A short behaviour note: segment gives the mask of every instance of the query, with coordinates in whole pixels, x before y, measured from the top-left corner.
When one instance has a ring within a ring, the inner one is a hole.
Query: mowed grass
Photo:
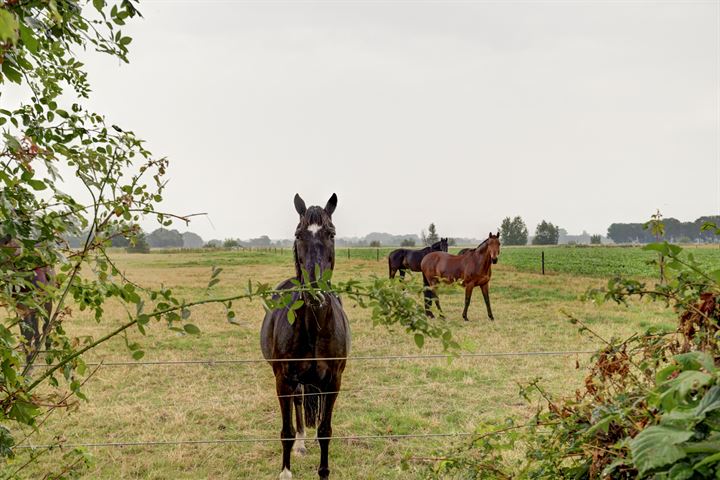
[[[58,439],[71,443],[279,438],[280,418],[271,368],[263,363],[236,365],[203,365],[100,367],[84,388],[91,402],[81,403],[76,411],[54,413],[31,443],[38,445]],[[334,436],[469,432],[500,423],[509,416],[521,421],[532,414],[535,408],[518,397],[518,385],[540,376],[551,392],[572,395],[581,385],[589,355],[566,355],[399,361],[381,360],[348,362],[333,422]],[[503,249],[500,263],[494,266],[490,292],[496,321],[487,321],[481,293],[476,290],[467,323],[460,318],[464,296],[461,287],[443,287],[439,296],[455,337],[467,352],[494,352],[592,350],[601,343],[570,326],[563,310],[583,319],[595,331],[604,337],[625,337],[651,326],[673,328],[674,315],[658,305],[641,302],[627,307],[608,304],[599,307],[576,299],[587,287],[603,285],[602,275],[584,276],[562,273],[544,276],[510,266],[513,249]],[[281,448],[279,441],[236,444],[89,448],[96,461],[85,478],[196,479],[278,478]],[[171,286],[176,293],[192,300],[205,297],[211,265],[223,266],[222,282],[213,289],[212,296],[240,293],[250,279],[276,284],[293,273],[290,252],[205,252],[135,255],[116,252],[113,257],[132,280],[148,286]],[[146,337],[133,330],[127,340],[141,342],[147,354],[143,360],[261,359],[258,336],[264,311],[258,301],[235,303],[239,326],[228,324],[221,306],[205,306],[194,311],[191,320],[203,330],[200,336],[179,335],[153,323]],[[429,457],[467,440],[462,438],[426,438],[394,440],[343,439],[331,441],[331,477],[341,479],[424,478],[425,466],[418,457]],[[352,356],[420,354],[411,336],[400,329],[373,328],[370,312],[345,301],[353,336]],[[335,278],[342,280],[387,276],[387,259],[345,257],[338,248]],[[112,304],[100,325],[78,312],[65,327],[73,335],[99,336],[128,318],[121,306]],[[310,441],[306,457],[293,457],[294,479],[315,479],[320,448]],[[87,360],[130,360],[122,337],[102,345]],[[44,454],[27,475],[31,478],[59,463],[64,452],[56,450]],[[441,353],[438,343],[428,340],[421,353]],[[403,459],[410,459],[408,472],[400,468]],[[20,466],[27,458],[21,454],[16,461]],[[421,282],[416,273],[411,281]]]

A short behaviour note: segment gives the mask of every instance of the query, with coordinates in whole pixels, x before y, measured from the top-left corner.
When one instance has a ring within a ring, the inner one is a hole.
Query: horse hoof
[[[296,433],[296,439],[293,446],[293,450],[296,455],[304,456],[307,452],[305,444],[305,433]]]
[[[470,320],[466,317],[463,317],[464,321],[468,322]]]
[[[285,468],[280,474],[278,478],[280,480],[291,480],[292,478],[292,474],[289,469]]]
[[[489,316],[489,320],[492,321],[494,321],[494,317],[493,316]]]

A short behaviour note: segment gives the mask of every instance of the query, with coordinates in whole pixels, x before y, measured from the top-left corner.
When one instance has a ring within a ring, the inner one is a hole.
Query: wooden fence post
[[[377,261],[379,261],[379,247],[377,250]]]

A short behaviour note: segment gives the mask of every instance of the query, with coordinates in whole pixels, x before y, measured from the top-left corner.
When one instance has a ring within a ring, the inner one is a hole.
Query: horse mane
[[[481,251],[480,250],[487,247],[487,244],[489,239],[490,238],[486,239],[475,248],[475,250]]]

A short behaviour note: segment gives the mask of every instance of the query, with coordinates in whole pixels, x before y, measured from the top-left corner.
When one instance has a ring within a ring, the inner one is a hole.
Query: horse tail
[[[316,428],[319,424],[320,419],[322,415],[322,411],[324,404],[325,396],[321,393],[320,389],[314,386],[305,384],[303,387],[303,407],[306,426]]]

